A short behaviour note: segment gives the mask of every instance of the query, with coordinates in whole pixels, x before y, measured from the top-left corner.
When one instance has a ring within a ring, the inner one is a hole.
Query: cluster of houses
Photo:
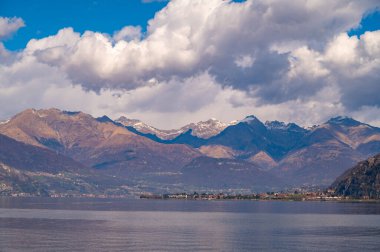
[[[295,191],[290,193],[286,192],[274,192],[246,194],[234,194],[216,193],[218,194],[210,193],[202,193],[200,194],[196,192],[190,194],[188,193],[162,194],[164,195],[143,194],[139,197],[142,199],[168,199],[191,200],[292,200],[303,201],[312,200],[316,201],[327,200],[344,200],[344,197],[335,196],[332,191],[310,192],[301,192]]]

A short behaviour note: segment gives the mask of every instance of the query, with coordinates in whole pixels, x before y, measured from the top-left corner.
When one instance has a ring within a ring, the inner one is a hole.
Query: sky
[[[32,0],[0,0],[0,120],[4,120],[27,108],[56,108],[72,111],[82,111],[97,116],[107,115],[114,119],[122,115],[131,118],[137,118],[156,127],[166,129],[179,127],[188,123],[215,118],[226,122],[241,119],[248,115],[254,115],[263,121],[274,120],[297,123],[304,126],[320,124],[335,116],[344,115],[380,127],[380,5],[378,0],[337,0],[331,1],[309,0],[254,0],[240,1],[218,0],[174,0],[170,1],[138,0],[68,0],[64,1]]]

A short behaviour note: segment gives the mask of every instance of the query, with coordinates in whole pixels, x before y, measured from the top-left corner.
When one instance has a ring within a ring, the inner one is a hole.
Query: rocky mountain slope
[[[54,109],[48,110],[27,110],[15,116],[6,124],[0,125],[0,133],[17,140],[28,144],[52,150],[69,157],[87,166],[121,177],[125,177],[141,175],[142,176],[147,173],[151,175],[156,173],[163,172],[176,171],[196,157],[202,155],[197,151],[185,145],[166,145],[158,143],[144,137],[135,134],[103,118],[97,120],[89,115],[79,112],[65,112]]]
[[[369,198],[380,199],[380,154],[378,154],[364,161],[358,163],[357,165],[343,173],[340,177],[338,177],[331,187],[335,192],[338,195],[348,196],[356,198]]]

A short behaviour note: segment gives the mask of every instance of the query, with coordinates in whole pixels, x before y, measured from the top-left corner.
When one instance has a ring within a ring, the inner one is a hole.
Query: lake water
[[[235,201],[193,201],[159,200],[143,200],[75,199],[24,198],[0,198],[0,251],[175,251],[380,251],[380,204],[376,203],[303,202]]]

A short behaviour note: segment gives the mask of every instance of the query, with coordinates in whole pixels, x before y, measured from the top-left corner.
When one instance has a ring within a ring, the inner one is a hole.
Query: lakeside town
[[[305,191],[283,192],[275,192],[253,193],[248,194],[222,193],[196,193],[198,192],[188,193],[184,192],[180,193],[152,194],[154,193],[143,193],[139,195],[119,195],[97,194],[80,194],[58,193],[47,195],[38,195],[27,193],[0,194],[0,197],[37,197],[60,198],[87,198],[110,199],[128,199],[135,198],[153,200],[246,200],[269,201],[340,201],[351,202],[349,201],[380,202],[376,199],[372,199],[367,196],[357,198],[346,196],[337,196],[334,191],[330,189],[322,191]]]
[[[272,201],[270,200],[293,201],[335,201],[354,200],[358,200],[349,197],[339,196],[335,195],[333,190],[325,190],[327,191],[315,192],[300,192],[296,191],[292,192],[271,192],[261,193],[243,194],[207,193],[179,193],[156,195],[158,194],[144,194],[140,195],[140,199],[154,199],[171,200],[169,199],[178,200],[265,200]],[[364,197],[359,200],[370,200],[368,197]]]
[[[129,199],[134,198],[154,200],[247,200],[270,201],[366,201],[364,202],[374,201],[379,202],[379,200],[365,196],[360,197],[344,196],[336,194],[335,189],[316,186],[304,186],[291,188],[284,191],[252,192],[236,191],[232,190],[224,191],[195,191],[191,193],[187,192],[177,192],[160,194],[151,192],[142,192],[138,190],[125,194],[93,193],[52,193],[46,192],[39,194],[20,192],[12,192],[8,190],[0,190],[0,197],[37,197],[60,198],[84,198],[115,199]]]
[[[336,196],[333,190],[323,190],[315,188],[312,190],[303,188],[299,188],[293,191],[279,192],[244,193],[228,192],[197,192],[189,193],[185,192],[177,193],[171,193],[157,194],[149,192],[145,192],[130,194],[112,194],[72,193],[54,193],[34,194],[22,192],[8,193],[4,192],[0,192],[0,196],[11,197],[39,197],[62,198],[129,198],[152,199],[161,199],[166,200],[166,199],[189,200],[287,200],[291,201],[320,200],[342,200],[349,199],[348,197]]]

